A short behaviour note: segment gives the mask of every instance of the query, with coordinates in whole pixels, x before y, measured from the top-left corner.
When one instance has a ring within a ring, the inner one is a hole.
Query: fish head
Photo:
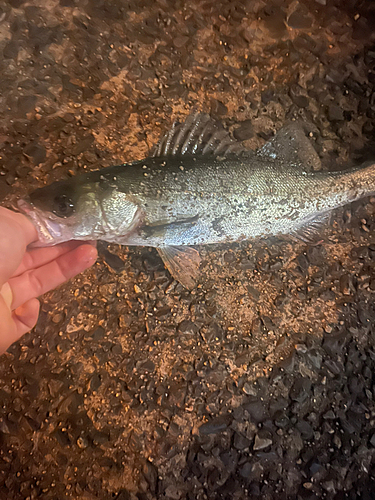
[[[137,225],[140,220],[140,210],[138,206],[128,193],[120,192],[116,185],[109,185],[108,182],[96,181],[72,178],[68,180],[55,182],[48,186],[37,189],[27,197],[18,201],[18,209],[32,220],[38,232],[39,240],[34,246],[50,246],[70,240],[93,240],[102,239],[108,241],[116,241],[117,237],[129,234]]]

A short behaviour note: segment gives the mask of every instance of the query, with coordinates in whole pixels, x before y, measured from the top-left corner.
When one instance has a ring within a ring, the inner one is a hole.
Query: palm
[[[46,248],[28,249],[28,245],[37,240],[37,233],[31,222],[24,216],[0,207],[0,353],[5,351],[11,344],[35,325],[39,312],[39,302],[37,297],[54,288],[84,270],[95,262],[97,255],[95,247],[91,244],[84,244],[74,241]]]

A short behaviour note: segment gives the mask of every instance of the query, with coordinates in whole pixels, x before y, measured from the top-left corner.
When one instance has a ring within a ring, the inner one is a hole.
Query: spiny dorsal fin
[[[304,131],[300,125],[296,123],[292,123],[285,126],[278,131],[276,135],[261,148],[256,152],[259,156],[283,160],[289,164],[294,164],[301,167],[308,172],[319,170],[321,169],[321,161],[311,142],[306,136]]]
[[[229,153],[240,153],[245,151],[245,148],[238,142],[230,137],[228,133],[219,122],[211,119],[209,115],[200,113],[189,115],[185,121],[181,123],[175,122],[169,131],[162,136],[152,151],[151,156],[156,157],[162,157],[170,155],[176,156],[191,155],[225,155]]]

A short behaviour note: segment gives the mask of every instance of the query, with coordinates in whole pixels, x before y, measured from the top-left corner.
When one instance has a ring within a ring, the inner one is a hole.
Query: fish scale
[[[154,149],[154,156],[128,164],[107,168],[46,186],[31,193],[28,200],[20,200],[19,208],[30,217],[38,230],[40,247],[74,239],[84,240],[99,239],[120,244],[156,247],[165,264],[175,278],[188,288],[194,287],[200,260],[198,250],[193,246],[232,242],[289,233],[308,243],[313,240],[332,209],[374,193],[375,181],[375,165],[371,164],[340,172],[322,172],[319,157],[301,127],[295,124],[287,125],[257,152],[247,151],[206,115],[192,115],[183,123],[174,125],[171,131],[164,135]]]

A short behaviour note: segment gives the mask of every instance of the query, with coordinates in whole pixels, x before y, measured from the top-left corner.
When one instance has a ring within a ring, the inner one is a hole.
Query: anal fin
[[[300,227],[291,232],[291,236],[292,236],[306,244],[315,245],[319,243],[322,239],[321,234],[322,227],[329,222],[331,214],[328,212],[317,216],[312,220]]]
[[[201,260],[199,253],[196,249],[186,246],[180,247],[169,246],[157,248],[158,252],[170,274],[186,288],[190,290],[195,286],[199,267]]]

